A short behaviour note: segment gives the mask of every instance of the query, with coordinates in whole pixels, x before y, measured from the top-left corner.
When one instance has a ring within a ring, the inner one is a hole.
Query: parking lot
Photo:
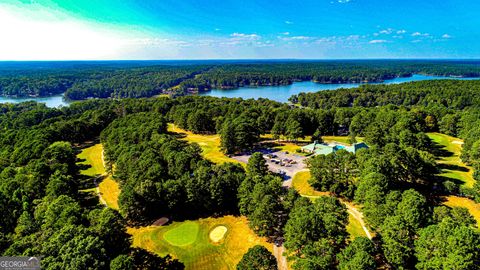
[[[258,149],[250,153],[235,156],[231,157],[243,163],[247,163],[250,157],[253,152],[261,152],[266,160],[270,171],[277,173],[282,174],[284,180],[283,185],[290,187],[293,176],[298,172],[306,169],[305,161],[307,157],[298,155],[270,149]]]

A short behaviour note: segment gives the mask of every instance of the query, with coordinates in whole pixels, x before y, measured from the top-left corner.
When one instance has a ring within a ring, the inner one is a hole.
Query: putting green
[[[164,234],[164,239],[170,244],[174,246],[186,246],[192,244],[196,241],[199,230],[199,224],[195,222],[184,222],[178,226],[168,231]]]
[[[210,232],[209,237],[210,238],[212,242],[217,243],[221,241],[224,237],[227,231],[228,230],[226,226],[223,226],[221,225],[216,227]]]
[[[177,222],[173,221],[171,224],[162,226],[153,226],[134,228],[128,228],[128,232],[133,236],[133,246],[145,249],[162,256],[169,254],[180,261],[185,264],[185,270],[231,270],[236,269],[236,266],[248,249],[256,245],[262,245],[272,251],[273,245],[267,242],[267,239],[257,236],[249,227],[246,217],[225,216],[217,218],[212,217],[190,221]],[[165,234],[169,233],[173,230],[178,234],[178,228],[183,224],[193,222],[198,224],[198,233],[194,243],[184,246],[171,245],[169,241],[165,240]],[[210,238],[210,233],[219,226],[223,226],[227,228],[227,232],[221,241],[217,243],[212,242]]]

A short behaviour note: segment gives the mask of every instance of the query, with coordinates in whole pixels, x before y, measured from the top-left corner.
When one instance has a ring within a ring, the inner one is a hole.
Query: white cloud
[[[388,29],[382,30],[378,33],[383,34],[388,34],[386,35],[393,33],[393,29],[389,28]]]
[[[290,35],[290,32],[282,32],[284,33],[280,33],[283,35]]]
[[[307,41],[315,39],[313,37],[305,36],[279,36],[277,37],[279,40],[286,41]]]
[[[295,36],[291,37],[291,39],[296,40],[306,40],[311,39],[311,37],[305,36]]]
[[[351,0],[337,0],[337,2],[342,4],[351,2]]]
[[[376,39],[378,40],[372,40],[368,42],[371,44],[377,44],[386,43],[389,41],[381,39]]]
[[[213,29],[216,31],[220,31],[222,29],[218,28]]]
[[[448,34],[444,34],[443,36],[442,34],[442,38],[447,39],[451,38],[452,37]]]
[[[291,21],[287,21],[289,20],[285,21],[285,24],[293,24],[293,22]]]
[[[262,38],[259,35],[255,34],[251,34],[239,33],[235,32],[230,35],[231,37],[239,39],[254,40]]]
[[[399,35],[404,34],[408,31],[401,29],[403,30],[399,30],[395,32]]]
[[[431,35],[428,33],[414,32],[411,36],[418,37],[418,36],[427,37]]]

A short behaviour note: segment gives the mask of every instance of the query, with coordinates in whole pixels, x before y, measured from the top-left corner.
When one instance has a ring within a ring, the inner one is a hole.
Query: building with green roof
[[[358,150],[363,149],[368,149],[368,145],[363,142],[354,144],[349,146],[341,145],[343,144],[333,143],[329,144],[323,143],[318,143],[316,140],[315,142],[302,147],[301,148],[303,152],[312,153],[316,155],[323,154],[323,155],[327,155],[335,152],[342,149],[355,154]]]

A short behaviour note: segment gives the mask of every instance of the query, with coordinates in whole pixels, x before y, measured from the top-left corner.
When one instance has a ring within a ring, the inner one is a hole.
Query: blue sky
[[[295,1],[277,0],[273,1],[259,0],[206,0],[202,1],[186,0],[125,0],[119,1],[91,0],[0,0],[0,60],[62,60],[105,59],[212,59],[294,58],[311,59],[369,58],[480,58],[480,1],[454,0],[391,1],[387,0],[309,0]]]

